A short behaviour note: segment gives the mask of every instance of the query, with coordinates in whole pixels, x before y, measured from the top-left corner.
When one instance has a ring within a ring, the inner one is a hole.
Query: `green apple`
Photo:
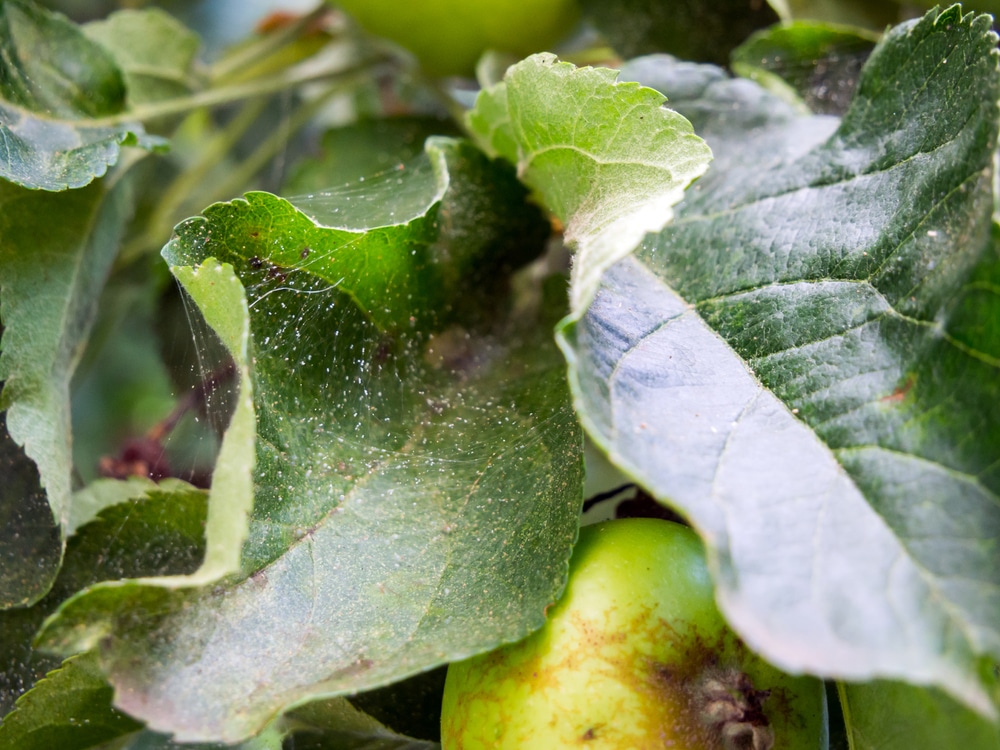
[[[442,742],[444,750],[594,748],[670,748],[680,750],[818,750],[828,745],[824,686],[817,678],[788,676],[754,654],[731,632],[716,606],[701,541],[689,528],[663,520],[627,519],[584,527],[572,557],[566,592],[551,609],[544,627],[523,641],[449,666],[442,710]]]
[[[470,74],[482,53],[488,49],[512,53],[519,57],[543,51],[572,31],[578,17],[577,0],[423,0],[419,2],[400,2],[396,0],[337,0],[336,4],[343,8],[367,31],[394,41],[414,53],[426,71],[433,75]]]

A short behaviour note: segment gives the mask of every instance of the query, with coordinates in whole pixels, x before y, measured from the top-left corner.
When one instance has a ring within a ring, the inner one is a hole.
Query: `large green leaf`
[[[173,591],[133,581],[97,587],[69,601],[48,624],[43,640],[64,652],[97,647],[116,693],[116,705],[182,740],[234,741],[256,732],[278,712],[313,697],[366,690],[519,638],[543,624],[545,608],[562,590],[582,497],[582,438],[571,407],[560,355],[546,331],[565,305],[542,321],[509,319],[502,301],[465,269],[501,269],[542,249],[548,227],[505,163],[492,163],[469,144],[443,139],[428,143],[429,162],[387,177],[386,183],[307,202],[309,213],[329,219],[321,224],[284,200],[260,193],[206,210],[205,217],[185,222],[164,252],[194,301],[204,312],[239,275],[248,293],[253,387],[258,429],[254,508],[243,558],[243,575],[211,587]],[[437,317],[422,309],[431,300],[444,306]]]
[[[0,140],[3,157],[0,161],[0,177],[27,187],[56,190],[85,186],[117,162],[122,144],[156,147],[160,142],[147,137],[139,124],[102,124],[99,119],[120,113],[125,105],[125,85],[121,72],[106,49],[86,38],[78,28],[62,16],[48,12],[22,0],[5,0],[0,6]]]
[[[71,447],[69,383],[95,314],[96,305],[132,204],[128,182],[120,172],[79,191],[55,195],[0,182],[0,311],[4,326],[0,347],[0,380],[4,380],[0,409],[6,409],[6,427],[11,439],[35,462],[56,526],[65,527],[71,515]],[[58,568],[61,548],[48,567],[40,568],[32,557],[17,557],[6,572],[0,602],[3,606],[22,605],[38,599],[48,588]],[[11,494],[9,486],[0,499],[5,504],[3,515],[8,518],[31,506],[27,496]],[[0,526],[5,547],[16,537],[16,526]]]
[[[994,541],[1000,532],[1000,316],[998,251],[990,236],[998,90],[996,43],[988,17],[965,17],[957,6],[892,30],[868,60],[854,102],[842,120],[798,117],[747,81],[727,81],[664,61],[659,83],[685,92],[673,105],[689,113],[716,153],[715,169],[688,194],[675,222],[610,271],[585,318],[563,332],[577,404],[588,428],[618,464],[661,499],[682,510],[706,539],[723,611],[751,646],[787,669],[862,680],[880,676],[939,686],[987,716],[995,712],[980,678],[982,662],[1000,658],[1000,550]],[[734,125],[757,124],[734,139]]]
[[[671,206],[680,200],[687,185],[705,171],[712,154],[685,118],[663,107],[664,95],[631,82],[616,83],[617,71],[600,68],[576,68],[568,63],[559,63],[552,54],[537,54],[509,69],[502,82],[482,92],[469,116],[469,125],[487,151],[503,156],[516,165],[521,179],[538,193],[546,205],[565,224],[565,241],[576,252],[571,279],[571,309],[579,315],[595,293],[602,271],[633,250],[646,233],[661,229],[672,217]]]

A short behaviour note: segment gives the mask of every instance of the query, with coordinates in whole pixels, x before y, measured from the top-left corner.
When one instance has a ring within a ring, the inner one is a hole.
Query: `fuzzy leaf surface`
[[[394,176],[384,192],[373,186],[329,202],[310,202],[309,213],[338,219],[340,227],[317,222],[285,200],[257,192],[182,224],[164,253],[198,306],[213,305],[215,282],[231,267],[246,285],[257,440],[254,509],[242,557],[243,575],[216,586],[173,591],[132,581],[97,587],[68,602],[48,623],[44,641],[63,653],[98,646],[119,707],[183,741],[236,741],[255,733],[280,711],[310,698],[366,690],[522,637],[544,621],[543,611],[563,586],[582,496],[582,438],[571,408],[561,357],[544,330],[556,320],[507,321],[493,298],[462,272],[468,267],[501,267],[509,261],[508,232],[514,228],[520,243],[536,236],[533,252],[541,251],[548,226],[504,162],[491,162],[467,143],[440,139],[429,144],[431,179],[421,171]],[[451,322],[423,313],[427,298],[454,291]],[[399,222],[358,228],[374,217]],[[479,295],[485,311],[468,308]]]
[[[72,512],[69,383],[93,321],[98,299],[117,249],[119,238],[132,207],[129,183],[121,174],[71,193],[55,194],[28,190],[8,183],[0,183],[0,293],[0,313],[4,326],[0,347],[0,378],[4,383],[0,399],[10,437],[36,465],[56,526],[66,528]],[[30,603],[45,593],[57,571],[61,548],[53,566],[40,571],[33,558],[17,557],[6,577],[0,599],[6,606]],[[3,493],[4,515],[17,513],[24,498]],[[17,528],[5,525],[0,531],[7,544]],[[14,578],[22,585],[10,587]]]
[[[160,146],[159,140],[147,137],[139,124],[100,124],[100,118],[119,114],[125,106],[125,84],[122,73],[107,50],[89,39],[68,19],[21,0],[6,0],[0,8],[0,177],[26,187],[55,191],[86,186],[118,161],[123,144],[152,148]]]
[[[588,428],[618,464],[662,500],[682,510],[707,541],[723,611],[750,645],[784,668],[861,680],[884,677],[941,687],[987,716],[995,713],[980,663],[999,657],[1000,483],[1000,261],[991,231],[993,153],[996,149],[998,81],[995,42],[988,17],[963,16],[957,6],[892,30],[868,60],[854,101],[844,118],[798,117],[747,81],[713,80],[690,66],[663,64],[659,84],[678,83],[674,105],[689,114],[716,152],[715,169],[688,194],[675,222],[606,274],[594,304],[580,323],[563,331],[578,407]],[[703,90],[699,97],[683,85],[689,74]],[[755,122],[755,127],[733,140],[733,127]]]
[[[537,54],[511,67],[502,82],[482,92],[469,116],[469,125],[487,152],[502,155],[517,166],[518,174],[565,225],[565,242],[576,252],[571,279],[571,309],[579,315],[595,293],[602,271],[633,250],[647,232],[660,230],[672,217],[671,206],[680,200],[687,185],[706,170],[712,154],[684,117],[662,106],[665,100],[660,92],[629,82],[615,83],[619,72],[603,68],[577,68],[548,54]]]

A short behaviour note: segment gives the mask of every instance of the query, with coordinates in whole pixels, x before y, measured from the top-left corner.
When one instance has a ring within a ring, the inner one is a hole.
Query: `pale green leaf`
[[[481,93],[469,118],[469,125],[487,150],[505,157],[517,166],[518,175],[565,225],[565,241],[576,253],[571,276],[571,310],[579,316],[593,297],[603,271],[632,251],[647,232],[661,230],[672,218],[672,206],[682,198],[685,187],[706,170],[712,154],[685,118],[664,107],[664,95],[631,82],[616,83],[617,71],[599,68],[579,68],[558,61],[552,54],[538,54],[510,68],[502,83]]]

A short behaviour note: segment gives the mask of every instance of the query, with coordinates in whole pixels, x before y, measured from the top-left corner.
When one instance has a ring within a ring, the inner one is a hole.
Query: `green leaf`
[[[940,691],[892,682],[876,681],[868,684],[840,684],[841,701],[851,743],[852,750],[937,750],[941,748],[1000,748],[1000,730],[997,725],[956,702]]]
[[[175,479],[165,479],[158,484],[144,477],[131,477],[125,480],[111,479],[99,479],[74,493],[72,510],[67,529],[69,535],[75,534],[80,528],[94,520],[104,509],[143,497],[149,494],[162,495],[194,490],[185,482]]]
[[[663,107],[664,95],[631,82],[616,83],[617,72],[609,69],[581,68],[558,62],[552,54],[537,54],[510,68],[502,83],[480,93],[468,123],[487,151],[501,155],[516,164],[519,175],[565,225],[565,241],[576,253],[571,280],[571,310],[580,315],[594,294],[603,271],[633,250],[647,232],[660,230],[672,217],[671,206],[680,200],[687,185],[706,171],[711,154],[704,142],[693,133],[690,123],[677,113]]]
[[[787,5],[788,14],[782,20],[808,20],[862,27],[881,33],[886,27],[902,20],[900,4],[897,0],[837,0],[833,2],[826,0],[783,0]],[[925,3],[929,7],[935,3]]]
[[[212,476],[209,507],[205,530],[206,550],[204,561],[196,573],[184,577],[149,579],[144,583],[175,588],[203,584],[237,572],[240,568],[241,549],[247,537],[249,517],[253,506],[253,478],[255,433],[254,392],[249,369],[250,336],[246,295],[242,286],[230,267],[225,267],[213,262],[207,262],[198,268],[188,267],[173,269],[175,276],[192,298],[201,301],[199,308],[207,324],[212,328],[232,357],[238,378],[238,395],[234,398],[236,405],[223,438]]]
[[[81,29],[87,38],[99,44],[108,51],[122,73],[129,106],[187,95],[199,87],[194,71],[194,65],[200,44],[198,36],[170,15],[157,8],[144,8],[139,10],[123,10],[113,13],[105,19],[86,24]]]
[[[0,610],[25,604],[43,595],[58,571],[62,555],[62,536],[60,528],[53,518],[45,493],[41,487],[37,467],[8,433],[5,416],[0,412],[0,475],[3,479],[0,495],[0,529],[4,530],[0,538]]]
[[[87,185],[118,161],[122,145],[140,145],[146,148],[159,148],[163,142],[147,137],[139,124],[103,124],[100,119],[120,113],[124,106],[125,88],[122,74],[107,51],[85,37],[77,27],[64,18],[22,0],[5,0],[0,6],[0,140],[3,144],[0,177],[30,188],[58,191]]]
[[[715,168],[679,208],[677,221],[608,272],[594,304],[577,326],[563,331],[578,408],[588,429],[617,463],[662,500],[683,511],[708,542],[721,607],[749,645],[783,668],[859,680],[883,677],[939,686],[986,716],[996,712],[980,679],[982,661],[1000,658],[999,550],[994,541],[1000,531],[1000,339],[997,334],[1000,253],[990,236],[998,90],[996,40],[987,17],[965,16],[955,7],[890,31],[863,71],[856,99],[842,121],[824,117],[790,119],[788,111],[759,109],[774,97],[746,95],[749,81],[723,82],[695,74],[706,87],[689,105],[716,154]],[[758,125],[737,141],[732,121]]]
[[[796,22],[758,32],[749,38],[732,53],[731,65],[734,72],[756,82],[795,103],[802,101],[807,108],[803,113],[814,112],[840,115],[845,112],[851,101],[861,68],[877,41],[878,35],[862,29],[815,22]]]
[[[396,213],[422,203],[426,212],[404,223],[349,230],[320,225],[285,201],[262,193],[207,209],[205,217],[183,223],[163,253],[211,324],[210,306],[233,310],[218,294],[234,287],[233,267],[247,289],[254,398],[258,429],[254,508],[243,556],[243,575],[207,588],[171,591],[133,581],[96,587],[69,601],[48,623],[42,642],[64,653],[97,646],[116,693],[116,705],[181,740],[236,741],[257,731],[276,714],[312,698],[370,689],[522,637],[543,623],[545,606],[555,600],[563,585],[582,498],[582,437],[572,411],[561,358],[547,331],[566,301],[557,299],[543,321],[512,319],[459,270],[473,266],[502,267],[512,226],[539,252],[547,227],[504,162],[492,163],[467,143],[433,139],[427,146],[436,173],[403,172],[367,206],[368,187],[312,209],[356,227],[360,217]],[[448,326],[422,315],[419,308],[447,282],[464,305],[482,304],[487,310],[467,315],[482,327]],[[402,295],[411,295],[409,316]]]
[[[132,204],[129,183],[120,173],[81,190],[59,195],[32,191],[6,183],[0,183],[0,292],[0,312],[5,326],[0,344],[0,380],[4,380],[0,409],[6,409],[6,424],[10,437],[35,463],[56,524],[65,529],[71,514],[71,469],[69,383],[93,321],[98,300]],[[8,575],[21,579],[22,586],[0,592],[0,600],[10,605],[30,603],[46,592],[58,567],[40,571],[32,558],[19,558]],[[5,516],[18,512],[22,499],[4,494]],[[9,545],[13,528],[3,526],[0,533]]]
[[[754,3],[743,0],[623,0],[612,4],[601,0],[582,0],[582,7],[597,28],[624,59],[648,54],[666,52],[684,59],[727,64],[730,51],[755,31],[777,22],[780,16],[766,3]]]
[[[142,576],[181,575],[195,571],[204,556],[204,528],[206,516],[206,494],[179,481],[165,482],[159,486],[149,480],[134,479],[127,482],[102,480],[101,495],[115,494],[107,485],[114,484],[132,500],[104,509],[96,520],[85,525],[68,542],[64,564],[50,592],[33,607],[0,611],[0,717],[10,708],[15,700],[49,669],[58,665],[33,650],[32,642],[44,619],[60,604],[83,588],[100,581]]]
[[[84,654],[65,661],[62,667],[48,675],[18,701],[15,711],[6,717],[0,727],[0,750],[49,750],[56,747],[72,750],[90,748],[98,744],[139,730],[141,725],[111,707],[111,688],[103,678],[94,654]]]
[[[422,154],[425,140],[432,135],[447,135],[456,128],[450,122],[428,117],[405,116],[387,119],[365,120],[329,130],[323,134],[321,156],[302,159],[283,188],[284,193],[290,195],[327,191],[332,187],[354,184],[362,177],[366,180],[418,158]]]
[[[293,711],[288,718],[288,724],[296,728],[293,738],[294,746],[300,750],[435,750],[441,748],[439,743],[415,739],[396,733],[354,706],[343,697],[314,702]]]

